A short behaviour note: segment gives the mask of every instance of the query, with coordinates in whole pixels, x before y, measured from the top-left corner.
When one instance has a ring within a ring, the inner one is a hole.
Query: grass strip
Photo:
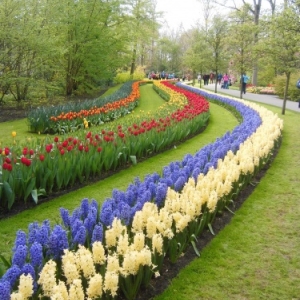
[[[48,219],[54,224],[59,221],[59,208],[62,207],[72,210],[79,205],[83,198],[96,199],[100,204],[108,197],[110,197],[113,189],[116,188],[124,191],[131,182],[137,177],[143,178],[148,174],[161,171],[163,166],[168,165],[171,161],[181,160],[188,153],[193,154],[207,144],[215,141],[215,139],[234,128],[237,124],[236,119],[232,117],[231,113],[215,104],[211,104],[211,115],[208,127],[199,135],[167,151],[120,172],[106,179],[76,191],[69,193],[50,201],[39,205],[34,208],[21,213],[8,219],[0,221],[0,239],[3,243],[0,243],[0,253],[8,258],[11,253],[11,249],[15,238],[16,230],[21,229],[27,231],[28,224],[35,221],[41,221]],[[141,87],[141,104],[135,112],[156,110],[160,105],[162,100],[154,91],[151,85],[145,85]]]

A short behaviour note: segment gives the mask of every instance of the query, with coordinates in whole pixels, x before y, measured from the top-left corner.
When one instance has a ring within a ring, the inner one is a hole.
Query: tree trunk
[[[257,4],[255,4],[254,11],[254,21],[255,27],[258,27],[259,21],[260,12],[261,6],[261,0],[259,0]],[[258,66],[257,61],[256,59],[253,66],[252,83],[255,86],[257,86],[258,72]],[[258,42],[258,34],[255,30],[254,37],[254,44],[256,45]]]
[[[290,72],[287,72],[286,75],[286,83],[284,93],[284,97],[282,109],[282,115],[286,114],[285,113],[286,103],[288,95],[288,89],[290,78]]]
[[[135,68],[136,54],[136,49],[134,49],[132,55],[132,61],[131,66],[130,75],[133,75],[134,73]]]

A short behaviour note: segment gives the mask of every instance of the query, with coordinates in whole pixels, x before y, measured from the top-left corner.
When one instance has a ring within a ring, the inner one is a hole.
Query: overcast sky
[[[179,27],[181,23],[185,30],[189,29],[196,24],[199,19],[202,18],[202,11],[200,2],[196,0],[176,0],[178,1],[170,0],[157,0],[157,11],[163,11],[164,13],[165,19],[168,24],[170,28],[175,29]]]
[[[201,1],[193,0],[157,0],[156,10],[164,12],[165,19],[168,24],[170,29],[178,29],[182,23],[184,29],[186,30],[191,28],[201,21],[203,18],[202,6]],[[265,9],[269,10],[271,5],[266,1],[262,1],[262,10]],[[220,6],[216,6],[214,12],[219,11],[220,13],[227,12],[225,8]],[[275,5],[279,6],[284,0],[277,0]],[[242,0],[237,0],[234,2],[238,4],[238,3],[242,4]],[[247,3],[253,4],[252,0],[248,0]],[[231,0],[226,2],[232,4]]]

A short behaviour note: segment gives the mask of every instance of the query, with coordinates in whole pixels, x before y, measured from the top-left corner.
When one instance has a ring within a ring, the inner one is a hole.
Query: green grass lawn
[[[232,220],[212,241],[201,253],[201,257],[196,259],[180,272],[179,276],[171,282],[169,287],[162,295],[155,297],[156,300],[227,299],[254,299],[277,299],[284,300],[300,299],[300,227],[299,223],[300,207],[299,203],[300,195],[300,143],[299,134],[300,130],[299,113],[288,111],[282,117],[284,121],[283,139],[279,153],[264,177],[251,195],[236,213]],[[184,155],[189,153],[193,154],[202,147],[236,126],[237,122],[228,111],[211,103],[211,117],[208,127],[203,133],[170,150],[151,158],[100,182],[63,196],[13,217],[0,221],[0,253],[8,257],[15,237],[16,229],[27,229],[29,222],[51,219],[52,223],[58,221],[58,210],[60,206],[71,209],[77,207],[83,198],[95,199],[101,204],[105,198],[110,196],[113,188],[124,190],[133,180],[136,176],[142,178],[147,174],[161,171],[162,167],[173,161],[182,159]],[[139,109],[147,111],[148,105],[155,108],[159,100],[149,84],[141,88],[142,98]],[[10,132],[7,126],[13,126],[14,122],[0,124],[0,132]],[[281,108],[262,105],[280,115]]]

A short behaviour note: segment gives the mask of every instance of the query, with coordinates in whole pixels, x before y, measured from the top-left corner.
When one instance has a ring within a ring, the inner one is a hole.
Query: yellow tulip
[[[11,135],[13,136],[11,137],[16,137],[17,134],[16,131],[12,131]]]

